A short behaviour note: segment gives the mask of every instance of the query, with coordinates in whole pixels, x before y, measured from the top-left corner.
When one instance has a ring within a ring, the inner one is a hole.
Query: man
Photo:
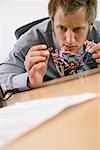
[[[14,90],[21,91],[29,89],[38,87],[45,81],[60,77],[60,76],[55,66],[54,62],[52,58],[51,51],[50,53],[47,48],[52,47],[54,52],[55,48],[56,49],[60,50],[62,47],[66,46],[68,50],[74,52],[79,51],[82,47],[83,43],[87,40],[92,41],[94,41],[94,45],[93,47],[89,49],[89,51],[97,64],[100,63],[100,31],[98,27],[96,25],[94,21],[95,21],[97,10],[97,4],[96,0],[50,0],[48,5],[48,9],[50,18],[37,25],[36,25],[23,35],[22,35],[16,43],[7,60],[0,65],[0,81],[3,91],[7,91]],[[92,69],[91,66],[87,66],[85,69],[83,65],[83,70],[87,70]]]

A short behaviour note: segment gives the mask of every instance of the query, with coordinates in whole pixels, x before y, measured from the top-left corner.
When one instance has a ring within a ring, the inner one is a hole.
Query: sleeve
[[[18,91],[28,90],[29,88],[27,86],[27,81],[28,75],[25,69],[24,64],[24,58],[25,60],[24,55],[23,57],[21,53],[18,53],[18,54],[12,51],[9,56],[4,62],[0,64],[0,84],[1,84],[5,85],[5,89],[9,90],[10,89],[18,89]],[[16,49],[15,47],[14,50]]]
[[[96,31],[97,29],[98,38],[98,42],[100,42],[100,21],[96,21],[95,23]]]
[[[4,92],[8,90],[8,91],[11,90],[17,89],[16,92],[28,90],[29,89],[27,85],[28,73],[27,73],[24,65],[25,57],[30,48],[31,47],[37,43],[34,41],[32,41],[32,31],[29,31],[29,32],[22,36],[16,43],[13,49],[10,53],[8,57],[5,61],[0,63],[0,84],[3,88]]]
[[[39,25],[35,26],[26,32],[22,35],[21,36],[17,41],[13,49],[10,53],[8,57],[5,61],[0,64],[0,84],[3,88],[4,91],[8,91],[12,90],[17,91],[24,91],[29,89],[27,85],[28,77],[28,73],[27,73],[24,65],[25,57],[27,54],[29,50],[32,46],[37,45],[41,43],[42,44],[46,43],[47,41],[46,37],[47,33],[45,33],[43,25],[42,26],[38,24]],[[48,23],[49,22],[45,23],[48,24]],[[42,34],[43,32],[44,34]],[[43,35],[45,34],[45,36]]]

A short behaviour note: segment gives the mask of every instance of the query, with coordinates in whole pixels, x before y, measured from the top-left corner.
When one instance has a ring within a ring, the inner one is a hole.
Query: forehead
[[[60,7],[58,7],[54,16],[54,21],[56,21],[56,23],[61,24],[68,25],[72,24],[70,25],[78,25],[83,24],[87,22],[86,19],[86,12],[85,8],[82,7],[75,12],[71,13],[70,13],[66,15],[65,14],[62,8]]]

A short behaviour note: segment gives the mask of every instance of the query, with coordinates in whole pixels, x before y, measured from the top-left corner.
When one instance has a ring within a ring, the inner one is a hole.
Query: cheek
[[[86,32],[82,32],[75,37],[77,37],[77,41],[83,43],[84,43],[87,38],[87,30]]]
[[[63,34],[57,30],[55,30],[55,36],[60,46],[62,46],[64,41],[65,41],[65,38],[64,34]]]

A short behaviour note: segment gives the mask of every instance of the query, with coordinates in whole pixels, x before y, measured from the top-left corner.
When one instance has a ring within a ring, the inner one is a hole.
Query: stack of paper
[[[92,93],[86,93],[84,94],[73,96],[57,97],[45,99],[39,100],[34,100],[27,102],[17,103],[11,106],[5,107],[0,109],[0,148],[1,148],[16,138],[17,138],[28,131],[38,126],[49,119],[55,116],[65,109],[65,108],[87,101],[96,97],[96,94]]]

